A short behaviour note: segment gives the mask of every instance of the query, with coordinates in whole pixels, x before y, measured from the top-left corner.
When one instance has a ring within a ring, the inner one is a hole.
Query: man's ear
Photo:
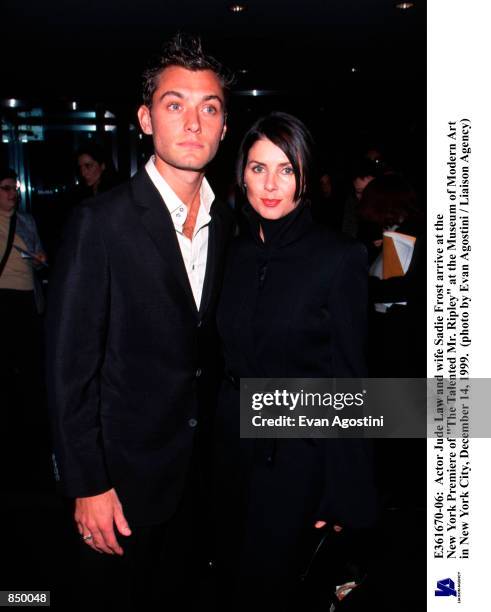
[[[145,105],[141,105],[138,110],[137,114],[140,126],[144,134],[148,135],[152,135],[153,133],[151,117],[150,109]]]
[[[225,137],[227,130],[227,125],[225,121],[222,131],[222,133],[220,138],[220,142],[221,140],[222,142]]]

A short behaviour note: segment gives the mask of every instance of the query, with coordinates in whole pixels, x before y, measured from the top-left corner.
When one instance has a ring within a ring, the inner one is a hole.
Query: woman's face
[[[17,184],[15,179],[5,178],[0,183],[0,210],[8,213],[12,211],[16,206],[18,197]]]
[[[88,154],[83,154],[78,157],[78,165],[80,174],[87,186],[92,187],[97,186],[100,181],[105,168],[105,163],[100,163],[95,160]]]
[[[264,138],[255,142],[249,151],[244,173],[244,182],[249,202],[259,215],[266,219],[275,220],[283,217],[292,211],[297,203],[294,197],[296,189],[296,180],[293,168],[285,153],[268,139]]]

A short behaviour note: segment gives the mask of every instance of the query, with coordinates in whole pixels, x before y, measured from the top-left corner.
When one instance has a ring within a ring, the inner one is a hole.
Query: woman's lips
[[[267,199],[261,198],[261,200],[265,206],[270,207],[274,207],[278,205],[281,201],[281,199]]]

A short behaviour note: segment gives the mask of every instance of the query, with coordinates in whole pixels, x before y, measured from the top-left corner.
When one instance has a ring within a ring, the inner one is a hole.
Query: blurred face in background
[[[78,164],[79,172],[86,185],[87,186],[96,189],[101,180],[105,168],[105,164],[98,162],[89,155],[84,153],[78,157]]]
[[[323,197],[327,199],[332,195],[332,183],[331,176],[328,174],[323,174],[320,178],[320,186]]]
[[[364,177],[356,177],[353,181],[353,185],[356,197],[359,201],[361,199],[363,192],[366,187],[375,177],[373,176],[366,176]]]
[[[296,179],[292,165],[285,153],[277,146],[268,139],[262,138],[254,143],[249,151],[244,173],[244,180],[248,201],[260,216],[266,219],[273,220],[281,218],[291,212],[296,206],[295,194],[296,188]]]
[[[9,213],[14,209],[17,203],[18,198],[18,194],[17,183],[15,179],[7,178],[0,181],[0,211]]]

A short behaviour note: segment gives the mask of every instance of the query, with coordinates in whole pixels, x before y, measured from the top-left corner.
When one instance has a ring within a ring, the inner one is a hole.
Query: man
[[[231,214],[216,203],[204,173],[226,132],[225,92],[231,81],[217,61],[203,54],[199,40],[177,36],[166,46],[157,62],[144,73],[143,105],[137,111],[143,133],[153,136],[154,155],[131,181],[87,203],[78,210],[66,236],[52,284],[47,321],[48,343],[48,377],[55,446],[55,472],[65,494],[75,499],[75,521],[93,570],[86,571],[89,580],[98,572],[96,560],[113,554],[111,567],[122,567],[117,591],[124,592],[129,583],[134,606],[142,608],[142,598],[149,593],[149,572],[160,569],[160,588],[183,583],[176,558],[187,554],[186,540],[190,530],[189,511],[195,477],[197,424],[205,415],[218,366],[214,313],[221,277],[223,253],[231,228]],[[82,590],[91,590],[85,581]]]

